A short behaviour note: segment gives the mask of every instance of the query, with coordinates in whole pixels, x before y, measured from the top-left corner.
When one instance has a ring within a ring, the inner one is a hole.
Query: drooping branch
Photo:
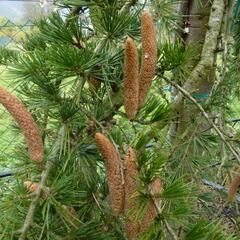
[[[225,139],[224,135],[218,127],[210,118],[207,113],[203,108],[191,95],[187,90],[180,86],[178,84],[163,76],[160,77],[163,77],[165,81],[169,83],[176,88],[177,88],[182,95],[182,96],[187,98],[197,107],[211,127],[213,127],[213,128],[224,143],[225,143],[229,150],[240,164],[240,158],[238,154],[234,149],[230,143]]]

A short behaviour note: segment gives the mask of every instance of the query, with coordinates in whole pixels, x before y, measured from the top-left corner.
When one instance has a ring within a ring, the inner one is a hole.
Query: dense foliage
[[[12,169],[15,176],[0,181],[1,193],[0,239],[6,240],[19,238],[36,189],[30,183],[39,183],[47,168],[51,166],[27,236],[20,239],[49,239],[53,240],[82,239],[97,240],[126,239],[125,224],[127,218],[126,213],[116,217],[112,212],[105,165],[94,137],[96,132],[102,132],[113,142],[123,160],[130,146],[136,150],[137,156],[138,184],[137,196],[132,196],[138,207],[129,212],[136,221],[142,221],[152,201],[161,203],[157,210],[157,216],[148,229],[140,235],[139,239],[231,240],[240,238],[238,218],[238,200],[236,204],[228,202],[227,195],[218,184],[228,187],[232,179],[232,171],[237,169],[238,135],[228,120],[232,114],[231,100],[237,101],[238,93],[239,24],[236,19],[232,28],[234,35],[230,30],[231,18],[227,18],[227,23],[223,24],[218,35],[219,39],[214,50],[215,58],[214,68],[215,76],[211,90],[206,99],[195,88],[184,94],[183,107],[176,106],[173,92],[177,89],[181,93],[192,73],[200,57],[202,44],[185,44],[175,32],[182,31],[182,15],[177,11],[180,0],[127,1],[108,0],[98,1],[62,0],[57,2],[59,9],[64,9],[36,22],[38,30],[28,35],[19,49],[0,49],[0,63],[9,66],[12,79],[17,86],[16,92],[33,116],[41,132],[45,152],[44,163],[39,165],[30,159],[25,142],[13,143],[14,147]],[[145,8],[152,13],[157,34],[158,46],[158,56],[156,73],[147,99],[144,105],[138,112],[134,120],[129,121],[123,107],[124,99],[124,45],[127,37],[131,37],[137,46],[140,63],[142,54],[141,17]],[[174,124],[181,120],[182,108],[194,113],[173,137],[170,131]],[[161,183],[155,194],[151,194],[149,187],[156,177]],[[231,13],[232,7],[226,7],[224,17]],[[198,8],[202,7],[202,1],[194,1]],[[20,129],[14,124],[16,135],[21,133]],[[235,19],[240,14],[235,10]]]

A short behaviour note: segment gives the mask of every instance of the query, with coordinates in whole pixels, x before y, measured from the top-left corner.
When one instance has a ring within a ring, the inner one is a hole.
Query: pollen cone
[[[123,212],[124,204],[124,190],[120,165],[120,158],[119,154],[114,145],[104,134],[100,133],[96,133],[95,135],[95,139],[98,147],[104,159],[105,166],[106,170],[110,195],[112,210],[113,215],[117,216]]]
[[[140,230],[140,226],[139,221],[135,219],[135,215],[131,213],[137,210],[137,206],[136,199],[133,198],[137,196],[138,180],[137,181],[138,176],[138,173],[136,161],[136,154],[134,149],[130,147],[125,157],[124,163],[125,169],[124,173],[125,181],[125,211],[126,217],[125,230],[128,240],[133,240],[137,239]]]
[[[142,233],[147,230],[154,221],[158,214],[157,207],[160,207],[161,203],[155,199],[155,201],[154,203],[154,199],[151,199],[149,203],[148,209],[145,214],[143,221],[142,219],[141,228],[141,233]],[[152,195],[156,194],[160,192],[162,186],[161,181],[159,178],[155,178],[149,185],[149,189]],[[154,205],[157,204],[158,206]]]
[[[149,12],[145,11],[141,19],[141,26],[142,48],[142,59],[139,78],[139,101],[138,106],[140,109],[143,105],[152,82],[152,80],[155,74],[157,59],[157,46],[156,33],[154,27],[153,20]]]
[[[138,52],[133,40],[132,39],[128,37],[125,43],[125,50],[124,71],[124,105],[126,113],[126,114],[130,120],[134,119],[138,109],[138,91],[139,88],[138,83],[138,75],[139,65],[138,56]]]
[[[43,145],[41,137],[40,132],[32,116],[19,100],[14,96],[6,90],[2,88],[0,88],[0,101],[13,117],[18,124],[19,126],[22,130],[28,147],[29,153],[32,159],[37,162],[39,163],[43,161]]]
[[[234,201],[234,200],[236,197],[238,188],[240,184],[240,174],[238,174],[233,180],[230,185],[229,188],[228,197],[229,201]]]

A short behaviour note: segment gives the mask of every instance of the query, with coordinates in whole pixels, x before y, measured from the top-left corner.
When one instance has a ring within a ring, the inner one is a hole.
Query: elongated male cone
[[[149,199],[149,205],[147,210],[141,223],[141,233],[142,233],[147,230],[154,221],[158,214],[157,207],[160,207],[161,203],[162,202],[156,199],[151,199],[150,201]],[[155,178],[149,185],[148,187],[152,195],[159,193],[161,189],[162,185],[161,181],[159,178]],[[158,206],[154,205],[157,204]],[[153,201],[155,200],[155,202]]]
[[[39,163],[43,161],[43,143],[41,137],[40,132],[32,116],[19,100],[14,96],[6,90],[2,88],[0,88],[0,101],[3,105],[13,117],[20,127],[24,134],[25,140],[27,144],[29,152],[30,155],[33,160]]]
[[[124,71],[124,106],[126,113],[126,114],[130,120],[134,119],[136,115],[138,108],[138,98],[139,90],[138,75],[139,67],[138,52],[133,40],[132,39],[128,37],[125,43],[125,50]]]
[[[134,199],[138,194],[137,190],[138,186],[138,173],[136,159],[136,154],[134,149],[130,147],[125,157],[124,164],[125,168],[124,172],[125,186],[125,213],[127,217],[126,220],[125,226],[125,230],[128,240],[133,240],[137,239],[141,227],[139,221],[136,219],[134,219],[134,213],[132,217],[131,212],[132,209],[132,213],[133,212],[137,210],[137,203],[135,199]]]
[[[143,105],[152,82],[152,80],[155,74],[157,59],[157,42],[156,33],[154,27],[153,20],[149,12],[145,11],[141,19],[141,26],[142,48],[142,59],[139,77],[139,101],[138,106],[140,109]]]
[[[123,212],[124,204],[124,190],[121,171],[120,162],[120,157],[118,152],[114,145],[104,134],[100,133],[96,133],[95,135],[95,139],[98,147],[104,159],[105,166],[106,170],[110,195],[112,210],[113,215],[117,216],[119,215]]]
[[[228,200],[230,201],[234,201],[234,198],[235,200],[237,194],[238,188],[240,185],[240,174],[238,174],[233,180],[230,185],[229,187],[228,196]]]

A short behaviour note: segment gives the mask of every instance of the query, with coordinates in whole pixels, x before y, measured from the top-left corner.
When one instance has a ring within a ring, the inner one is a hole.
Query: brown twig
[[[20,234],[19,240],[26,240],[27,238],[28,231],[30,230],[31,226],[34,222],[34,217],[35,213],[42,191],[46,184],[47,179],[55,161],[56,161],[58,152],[60,147],[63,134],[63,128],[60,128],[59,132],[58,133],[56,142],[53,147],[44,171],[43,171],[41,175],[41,179],[37,189],[36,190],[35,195],[32,201],[23,225],[21,229],[20,230],[21,236]]]
[[[223,133],[222,132],[210,118],[207,113],[199,103],[191,96],[189,92],[180,86],[176,83],[172,81],[166,77],[161,75],[160,77],[162,77],[165,81],[169,83],[178,89],[184,97],[188,98],[191,102],[195,104],[195,105],[200,111],[205,119],[206,119],[210,126],[212,126],[221,139],[226,145],[230,151],[240,164],[240,157],[228,141],[226,141],[226,140]]]

